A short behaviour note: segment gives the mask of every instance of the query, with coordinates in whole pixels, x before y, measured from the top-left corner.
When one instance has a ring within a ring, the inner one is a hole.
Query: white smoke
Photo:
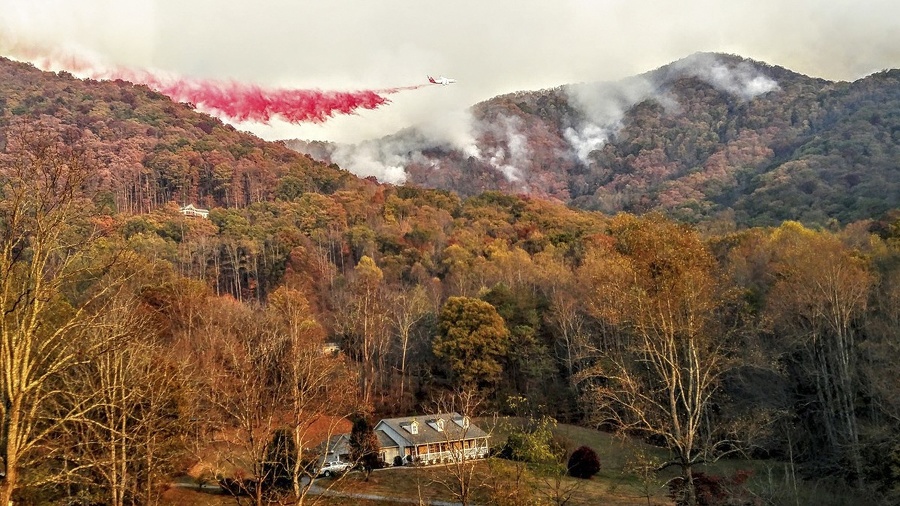
[[[375,176],[379,181],[395,184],[403,184],[406,179],[405,167],[422,154],[418,151],[410,151],[400,143],[377,141],[369,141],[357,144],[339,145],[331,155],[332,160],[340,166],[361,177]]]
[[[430,140],[433,145],[447,147],[459,150],[467,157],[481,158],[481,154],[477,144],[477,140],[475,136],[476,131],[471,110],[449,109],[435,119],[420,123],[416,128],[424,137]]]
[[[395,184],[402,184],[407,180],[406,167],[413,163],[436,166],[423,152],[430,149],[458,150],[468,156],[482,159],[473,130],[473,120],[469,111],[444,114],[439,120],[423,123],[414,128],[389,137],[352,144],[340,144],[331,155],[331,159],[341,167],[361,177],[375,176],[379,181]]]
[[[522,119],[514,116],[500,115],[495,123],[482,123],[481,128],[484,134],[490,135],[499,141],[496,148],[490,148],[486,154],[488,163],[495,169],[502,173],[509,182],[521,182],[523,178],[522,168],[528,165],[531,152],[528,146],[528,138],[521,132],[522,126]]]
[[[588,165],[590,153],[601,148],[621,127],[621,123],[626,111],[639,102],[659,95],[650,81],[640,76],[613,83],[572,85],[564,88],[570,103],[583,118],[579,123],[565,130],[564,136],[571,146],[579,160]]]
[[[564,132],[564,137],[574,150],[577,157],[582,163],[587,164],[589,161],[589,156],[591,152],[601,149],[609,139],[611,131],[610,129],[600,127],[592,123],[584,123],[580,129],[569,127]]]
[[[625,113],[636,104],[651,99],[659,103],[668,111],[677,111],[679,106],[673,96],[644,76],[639,76],[613,83],[572,85],[565,87],[569,102],[584,119],[574,126],[567,128],[564,132],[564,137],[580,161],[585,164],[589,163],[591,153],[602,148],[621,127]],[[674,75],[694,77],[707,83],[722,92],[730,94],[744,100],[751,100],[760,95],[779,89],[778,83],[745,60],[731,67],[713,54],[699,53],[678,61],[669,66]]]
[[[738,97],[744,100],[751,100],[760,95],[780,89],[777,82],[765,75],[749,62],[743,61],[732,68],[719,60],[716,55],[705,53],[698,53],[674,63],[673,68],[687,75],[700,79],[718,90]]]
[[[353,144],[341,144],[332,155],[332,161],[360,176],[374,176],[384,182],[399,184],[406,181],[405,167],[413,163],[425,165],[440,170],[439,164],[422,153],[430,149],[456,150],[489,164],[510,182],[519,183],[525,189],[526,172],[531,163],[532,155],[521,117],[501,115],[489,122],[475,121],[469,111],[451,113],[447,111],[434,120],[422,123],[410,130],[390,137]],[[611,140],[622,127],[625,113],[637,104],[647,100],[655,100],[671,113],[679,109],[676,98],[666,90],[667,81],[658,81],[653,72],[611,83],[576,84],[563,87],[569,103],[577,113],[577,120],[562,133],[578,161],[586,165],[591,163],[591,155]],[[748,61],[730,65],[711,54],[696,54],[668,66],[667,78],[692,77],[702,80],[719,90],[743,100],[750,100],[762,94],[779,89],[777,83]],[[483,148],[479,148],[478,138],[490,138]]]

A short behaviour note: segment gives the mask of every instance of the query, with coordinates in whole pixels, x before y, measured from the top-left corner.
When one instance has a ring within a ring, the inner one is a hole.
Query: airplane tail
[[[437,84],[433,77],[429,76],[427,76],[429,82],[433,84]]]

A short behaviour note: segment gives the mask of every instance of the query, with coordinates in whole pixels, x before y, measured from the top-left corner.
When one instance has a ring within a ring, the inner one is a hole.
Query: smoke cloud
[[[521,191],[530,191],[527,183],[532,161],[528,138],[521,117],[500,114],[490,120],[480,120],[467,113],[451,116],[454,120],[426,123],[384,138],[357,143],[338,145],[329,158],[350,171],[363,176],[374,176],[383,181],[398,184],[406,181],[405,167],[414,163],[440,170],[439,162],[426,155],[427,150],[458,150],[466,157],[472,157],[490,166]],[[561,87],[576,114],[573,123],[562,132],[571,151],[562,155],[577,158],[584,166],[592,163],[591,155],[612,139],[622,127],[625,114],[635,105],[646,100],[655,100],[668,111],[676,112],[679,108],[676,97],[666,90],[674,78],[696,78],[739,100],[750,100],[762,94],[779,90],[778,84],[750,62],[728,63],[711,54],[696,54],[671,64],[660,74],[650,73],[610,83],[583,83]]]
[[[602,148],[621,127],[625,113],[633,106],[646,100],[655,100],[671,112],[678,109],[677,99],[660,87],[663,83],[654,82],[646,74],[612,83],[570,85],[564,88],[571,104],[585,120],[565,130],[564,137],[571,146],[576,157],[584,164],[590,164],[590,153]],[[760,95],[778,90],[779,86],[775,80],[767,76],[750,62],[742,61],[733,66],[719,60],[715,54],[698,53],[677,61],[668,67],[669,78],[690,77],[697,78],[723,93],[729,94],[741,100],[751,100]]]
[[[469,110],[443,116],[440,121],[425,122],[413,129],[409,129],[392,136],[355,143],[339,144],[331,154],[330,159],[342,167],[360,176],[374,176],[381,181],[399,185],[406,181],[406,167],[413,163],[430,166],[435,170],[440,170],[438,162],[429,159],[422,152],[435,149],[460,151],[464,156],[482,159],[473,127],[475,123]]]
[[[482,135],[488,135],[496,141],[491,145],[498,146],[485,153],[488,163],[496,170],[500,172],[508,181],[518,183],[522,181],[522,168],[527,165],[530,154],[527,137],[521,132],[522,120],[516,117],[501,115],[493,123],[481,123],[479,126],[482,131]]]
[[[718,90],[738,97],[744,100],[750,100],[760,95],[780,89],[777,82],[765,75],[750,63],[743,61],[731,68],[711,54],[699,53],[675,62],[672,67],[677,72],[700,79]]]

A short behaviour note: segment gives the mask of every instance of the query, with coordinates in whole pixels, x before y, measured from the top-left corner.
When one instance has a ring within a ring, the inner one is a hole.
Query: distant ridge
[[[900,205],[900,70],[883,71],[854,82],[832,82],[735,55],[699,52],[643,74],[615,82],[571,84],[544,90],[503,95],[472,106],[471,145],[432,141],[415,128],[382,139],[353,146],[288,141],[289,146],[354,171],[378,172],[380,166],[400,166],[407,184],[455,191],[464,196],[491,190],[529,194],[566,202],[577,207],[611,213],[659,210],[691,223],[722,218],[743,225],[773,225],[789,219],[820,226],[871,218]]]

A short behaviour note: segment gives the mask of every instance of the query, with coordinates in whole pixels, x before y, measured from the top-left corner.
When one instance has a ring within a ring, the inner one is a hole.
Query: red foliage
[[[738,470],[730,477],[714,475],[698,472],[693,473],[693,479],[698,506],[755,506],[761,503],[759,499],[752,496],[745,486],[748,479],[752,476],[753,472],[746,470]],[[682,478],[677,478],[669,482],[669,495],[678,506],[687,505],[685,483]]]

